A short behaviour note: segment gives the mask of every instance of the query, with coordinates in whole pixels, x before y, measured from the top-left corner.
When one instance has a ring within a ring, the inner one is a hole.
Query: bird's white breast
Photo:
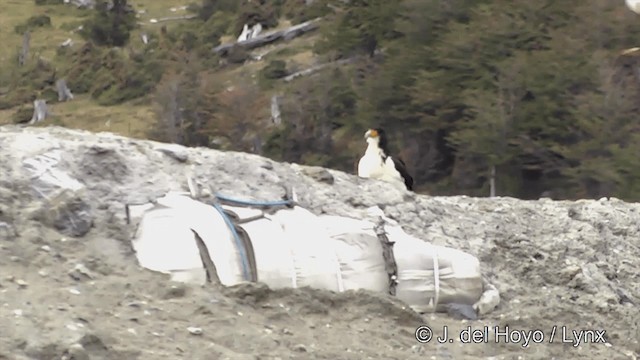
[[[391,183],[397,183],[399,186],[404,187],[404,181],[400,173],[395,169],[395,165],[391,157],[387,157],[383,163],[381,151],[367,151],[364,156],[360,160],[358,166],[358,176],[365,178],[372,178]]]
[[[358,164],[358,176],[365,178],[375,178],[379,177],[383,175],[383,165],[381,155],[378,151],[370,151],[368,150],[360,160]]]

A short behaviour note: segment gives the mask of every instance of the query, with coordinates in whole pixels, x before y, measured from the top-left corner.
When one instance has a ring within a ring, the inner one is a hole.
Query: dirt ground
[[[387,201],[386,214],[395,218],[412,233],[437,244],[455,246],[479,257],[488,276],[501,292],[502,301],[497,310],[476,321],[457,320],[445,314],[416,314],[398,301],[385,295],[361,292],[335,293],[310,289],[270,290],[261,284],[247,284],[224,289],[170,283],[167,276],[139,268],[129,242],[133,230],[123,222],[127,186],[140,186],[131,180],[149,172],[149,163],[155,166],[154,178],[144,180],[157,189],[187,165],[151,151],[150,143],[63,131],[31,130],[69,153],[65,163],[71,173],[85,184],[92,203],[93,225],[87,234],[77,237],[65,235],[50,226],[42,202],[36,201],[18,165],[24,157],[11,141],[22,130],[11,128],[0,132],[0,237],[0,359],[150,359],[576,359],[636,359],[640,354],[640,312],[638,306],[640,275],[640,206],[613,200],[570,202],[543,200],[526,202],[513,199],[436,198],[418,195],[408,200],[380,200],[380,185],[357,181],[353,176],[331,171],[335,183],[321,184],[289,164],[273,164],[272,175],[300,183],[315,192],[308,202],[311,209],[342,215],[371,201]],[[188,153],[195,163],[222,173],[217,183],[222,185],[251,177],[263,160],[252,156],[192,148]],[[108,143],[120,148],[117,153],[128,160],[127,173],[121,182],[109,178],[117,166],[103,158],[90,177],[82,143]],[[416,340],[416,328],[429,325],[435,335],[429,343]],[[508,329],[510,342],[494,337],[496,326],[501,333]],[[437,343],[446,326],[451,341]],[[468,343],[467,329],[475,330],[475,343]],[[330,195],[344,185],[342,197]],[[361,188],[361,196],[344,196]]]

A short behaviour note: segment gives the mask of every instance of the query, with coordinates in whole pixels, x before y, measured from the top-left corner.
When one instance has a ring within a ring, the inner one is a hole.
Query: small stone
[[[25,281],[21,279],[17,279],[16,281],[15,279],[15,283],[21,288],[26,288],[28,285],[29,284]]]
[[[476,311],[472,306],[467,304],[462,304],[452,303],[447,305],[447,314],[452,318],[459,320],[467,319],[470,320],[477,320],[477,315]]]
[[[20,258],[16,256],[11,256],[10,259],[12,262],[16,262],[20,261]]]
[[[137,308],[143,307],[142,306],[147,304],[147,302],[145,301],[134,301],[127,303],[127,306]]]
[[[201,328],[197,327],[188,327],[187,330],[190,334],[195,335],[202,335],[203,331]]]
[[[181,298],[185,296],[187,292],[187,290],[185,286],[181,285],[172,285],[167,291],[162,298],[166,300],[176,298]]]
[[[241,312],[237,312],[238,317],[239,316],[243,316],[243,313]]]
[[[186,162],[188,159],[188,153],[183,149],[176,145],[177,146],[168,146],[161,148],[157,149],[159,151],[179,162],[182,163]]]
[[[46,252],[50,252],[51,251],[51,247],[47,245],[43,245],[40,249]]]
[[[133,335],[137,335],[137,331],[133,328],[129,328],[128,330],[127,328],[127,332],[133,334]]]
[[[19,309],[17,309],[13,311],[14,315],[17,317],[19,317],[23,315],[23,310]]]
[[[77,281],[79,281],[87,279],[92,279],[96,277],[94,275],[85,265],[81,264],[76,264],[74,268],[68,273],[70,277]]]
[[[301,344],[297,344],[293,346],[293,350],[299,352],[307,352],[307,349],[305,345]]]
[[[282,331],[283,334],[288,335],[293,335],[292,331],[286,328],[285,327]]]
[[[44,269],[42,269],[38,271],[38,274],[43,277],[44,277],[48,276],[48,272]]]
[[[69,292],[72,294],[76,295],[80,295],[81,293],[80,291],[74,288],[70,288],[72,289],[69,289]]]
[[[308,176],[319,182],[323,182],[332,185],[334,182],[334,178],[332,174],[326,169],[321,167],[305,167],[301,169],[303,173]]]

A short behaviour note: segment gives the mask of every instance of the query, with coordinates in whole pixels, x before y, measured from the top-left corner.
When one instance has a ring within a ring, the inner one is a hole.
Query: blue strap
[[[249,268],[246,250],[231,220],[224,211],[224,209],[218,204],[214,202],[213,206],[221,215],[229,229],[230,229],[234,238],[237,247],[240,253],[240,257],[242,265],[243,276],[246,281],[250,281],[251,278],[249,272]]]
[[[233,236],[240,254],[244,279],[247,281],[251,281],[250,271],[248,263],[247,249],[246,249],[238,234],[232,221],[224,211],[220,204],[216,202],[213,206],[221,215]],[[215,196],[217,200],[240,205],[251,206],[275,206],[290,205],[294,203],[289,200],[263,201],[243,200],[228,197],[222,194],[216,193]]]
[[[293,202],[290,200],[263,201],[243,200],[228,197],[222,194],[216,193],[215,195],[217,199],[227,202],[232,203],[243,205],[252,206],[274,206],[291,205]]]

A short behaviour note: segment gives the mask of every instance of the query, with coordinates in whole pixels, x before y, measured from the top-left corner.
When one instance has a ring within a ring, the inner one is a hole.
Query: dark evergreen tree
[[[136,26],[136,20],[135,13],[132,7],[128,5],[127,0],[113,0],[111,1],[98,1],[95,6],[95,15],[84,23],[82,32],[83,36],[101,46],[112,46],[121,47],[127,44],[130,38],[130,33]]]

